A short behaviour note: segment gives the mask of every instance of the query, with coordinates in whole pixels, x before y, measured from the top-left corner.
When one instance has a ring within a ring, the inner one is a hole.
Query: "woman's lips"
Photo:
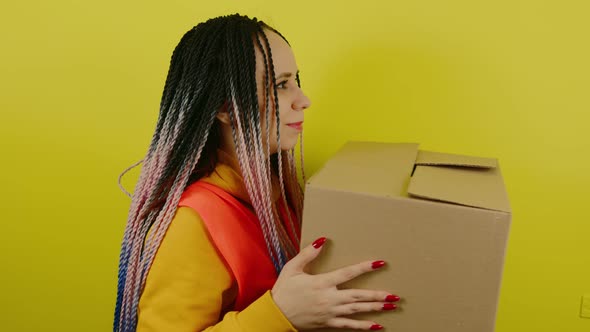
[[[303,121],[299,122],[298,122],[287,124],[288,126],[297,130],[300,131],[303,129]]]

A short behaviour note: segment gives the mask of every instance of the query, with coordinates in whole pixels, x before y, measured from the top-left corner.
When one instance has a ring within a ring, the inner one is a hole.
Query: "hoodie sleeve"
[[[202,220],[196,211],[188,207],[179,207],[156,254],[146,280],[146,284],[139,301],[137,332],[195,332],[199,331],[216,332],[240,331],[245,332],[288,332],[297,331],[276,305],[268,291],[242,311],[230,311],[225,313],[225,309],[233,302],[237,293],[236,283],[210,238]]]

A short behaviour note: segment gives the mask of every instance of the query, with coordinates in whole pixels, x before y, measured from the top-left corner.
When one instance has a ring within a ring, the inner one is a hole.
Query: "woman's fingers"
[[[363,274],[380,268],[385,265],[385,261],[367,261],[342,268],[331,272],[313,275],[305,272],[305,267],[320,254],[327,238],[319,238],[312,244],[305,247],[283,267],[271,291],[271,295],[277,306],[298,330],[304,330],[323,327],[334,328],[346,328],[360,330],[378,330],[383,328],[375,322],[350,319],[345,316],[360,312],[365,312],[396,309],[395,301],[400,298],[385,291],[369,290],[340,290],[337,286]]]
[[[355,320],[347,318],[337,317],[338,318],[333,318],[327,321],[327,327],[334,328],[342,329],[347,328],[345,329],[366,330],[381,330],[382,326],[374,322],[370,321]]]
[[[303,272],[304,268],[312,261],[318,256],[321,251],[322,246],[323,246],[327,239],[324,237],[319,238],[311,244],[302,249],[299,254],[292,258],[284,267],[285,273],[294,274]]]
[[[345,304],[355,302],[396,302],[400,300],[400,297],[385,291],[370,290],[360,289],[345,289],[339,291],[338,298],[339,296],[338,304]]]
[[[341,268],[337,270],[323,274],[322,278],[323,277],[329,285],[336,286],[343,283],[351,280],[363,274],[380,268],[385,265],[385,261],[366,261],[361,263],[360,263]]]
[[[338,306],[333,309],[333,314],[336,316],[346,316],[358,313],[370,312],[381,311],[389,311],[397,309],[397,305],[392,303],[374,302],[356,302]]]

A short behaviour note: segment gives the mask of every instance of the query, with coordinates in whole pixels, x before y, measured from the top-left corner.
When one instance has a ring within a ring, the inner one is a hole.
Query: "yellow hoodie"
[[[237,284],[231,272],[215,247],[197,211],[185,206],[178,208],[159,248],[148,274],[145,287],[139,301],[137,332],[195,332],[199,331],[216,332],[240,331],[245,332],[288,332],[297,331],[276,305],[269,290],[245,309],[239,312],[230,310],[237,293]],[[222,150],[218,150],[219,160],[214,172],[203,180],[221,188],[251,207],[249,198],[241,177],[237,161]],[[274,195],[273,199],[278,199],[278,190],[273,190]],[[273,187],[278,185],[275,179]]]

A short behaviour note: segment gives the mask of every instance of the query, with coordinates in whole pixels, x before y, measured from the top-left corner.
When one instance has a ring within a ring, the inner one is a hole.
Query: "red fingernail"
[[[312,246],[317,249],[321,247],[326,241],[326,238],[324,237],[322,237],[313,242]]]
[[[385,298],[385,302],[396,302],[400,300],[400,297],[396,295],[389,295]]]
[[[371,326],[370,329],[371,330],[379,330],[383,329],[383,326],[382,326],[378,324],[375,324]]]
[[[379,261],[374,261],[372,264],[372,268],[375,269],[377,269],[383,267],[385,265],[385,261],[381,260],[377,260]]]
[[[398,307],[394,304],[390,303],[384,303],[382,309],[385,310],[394,310]]]

